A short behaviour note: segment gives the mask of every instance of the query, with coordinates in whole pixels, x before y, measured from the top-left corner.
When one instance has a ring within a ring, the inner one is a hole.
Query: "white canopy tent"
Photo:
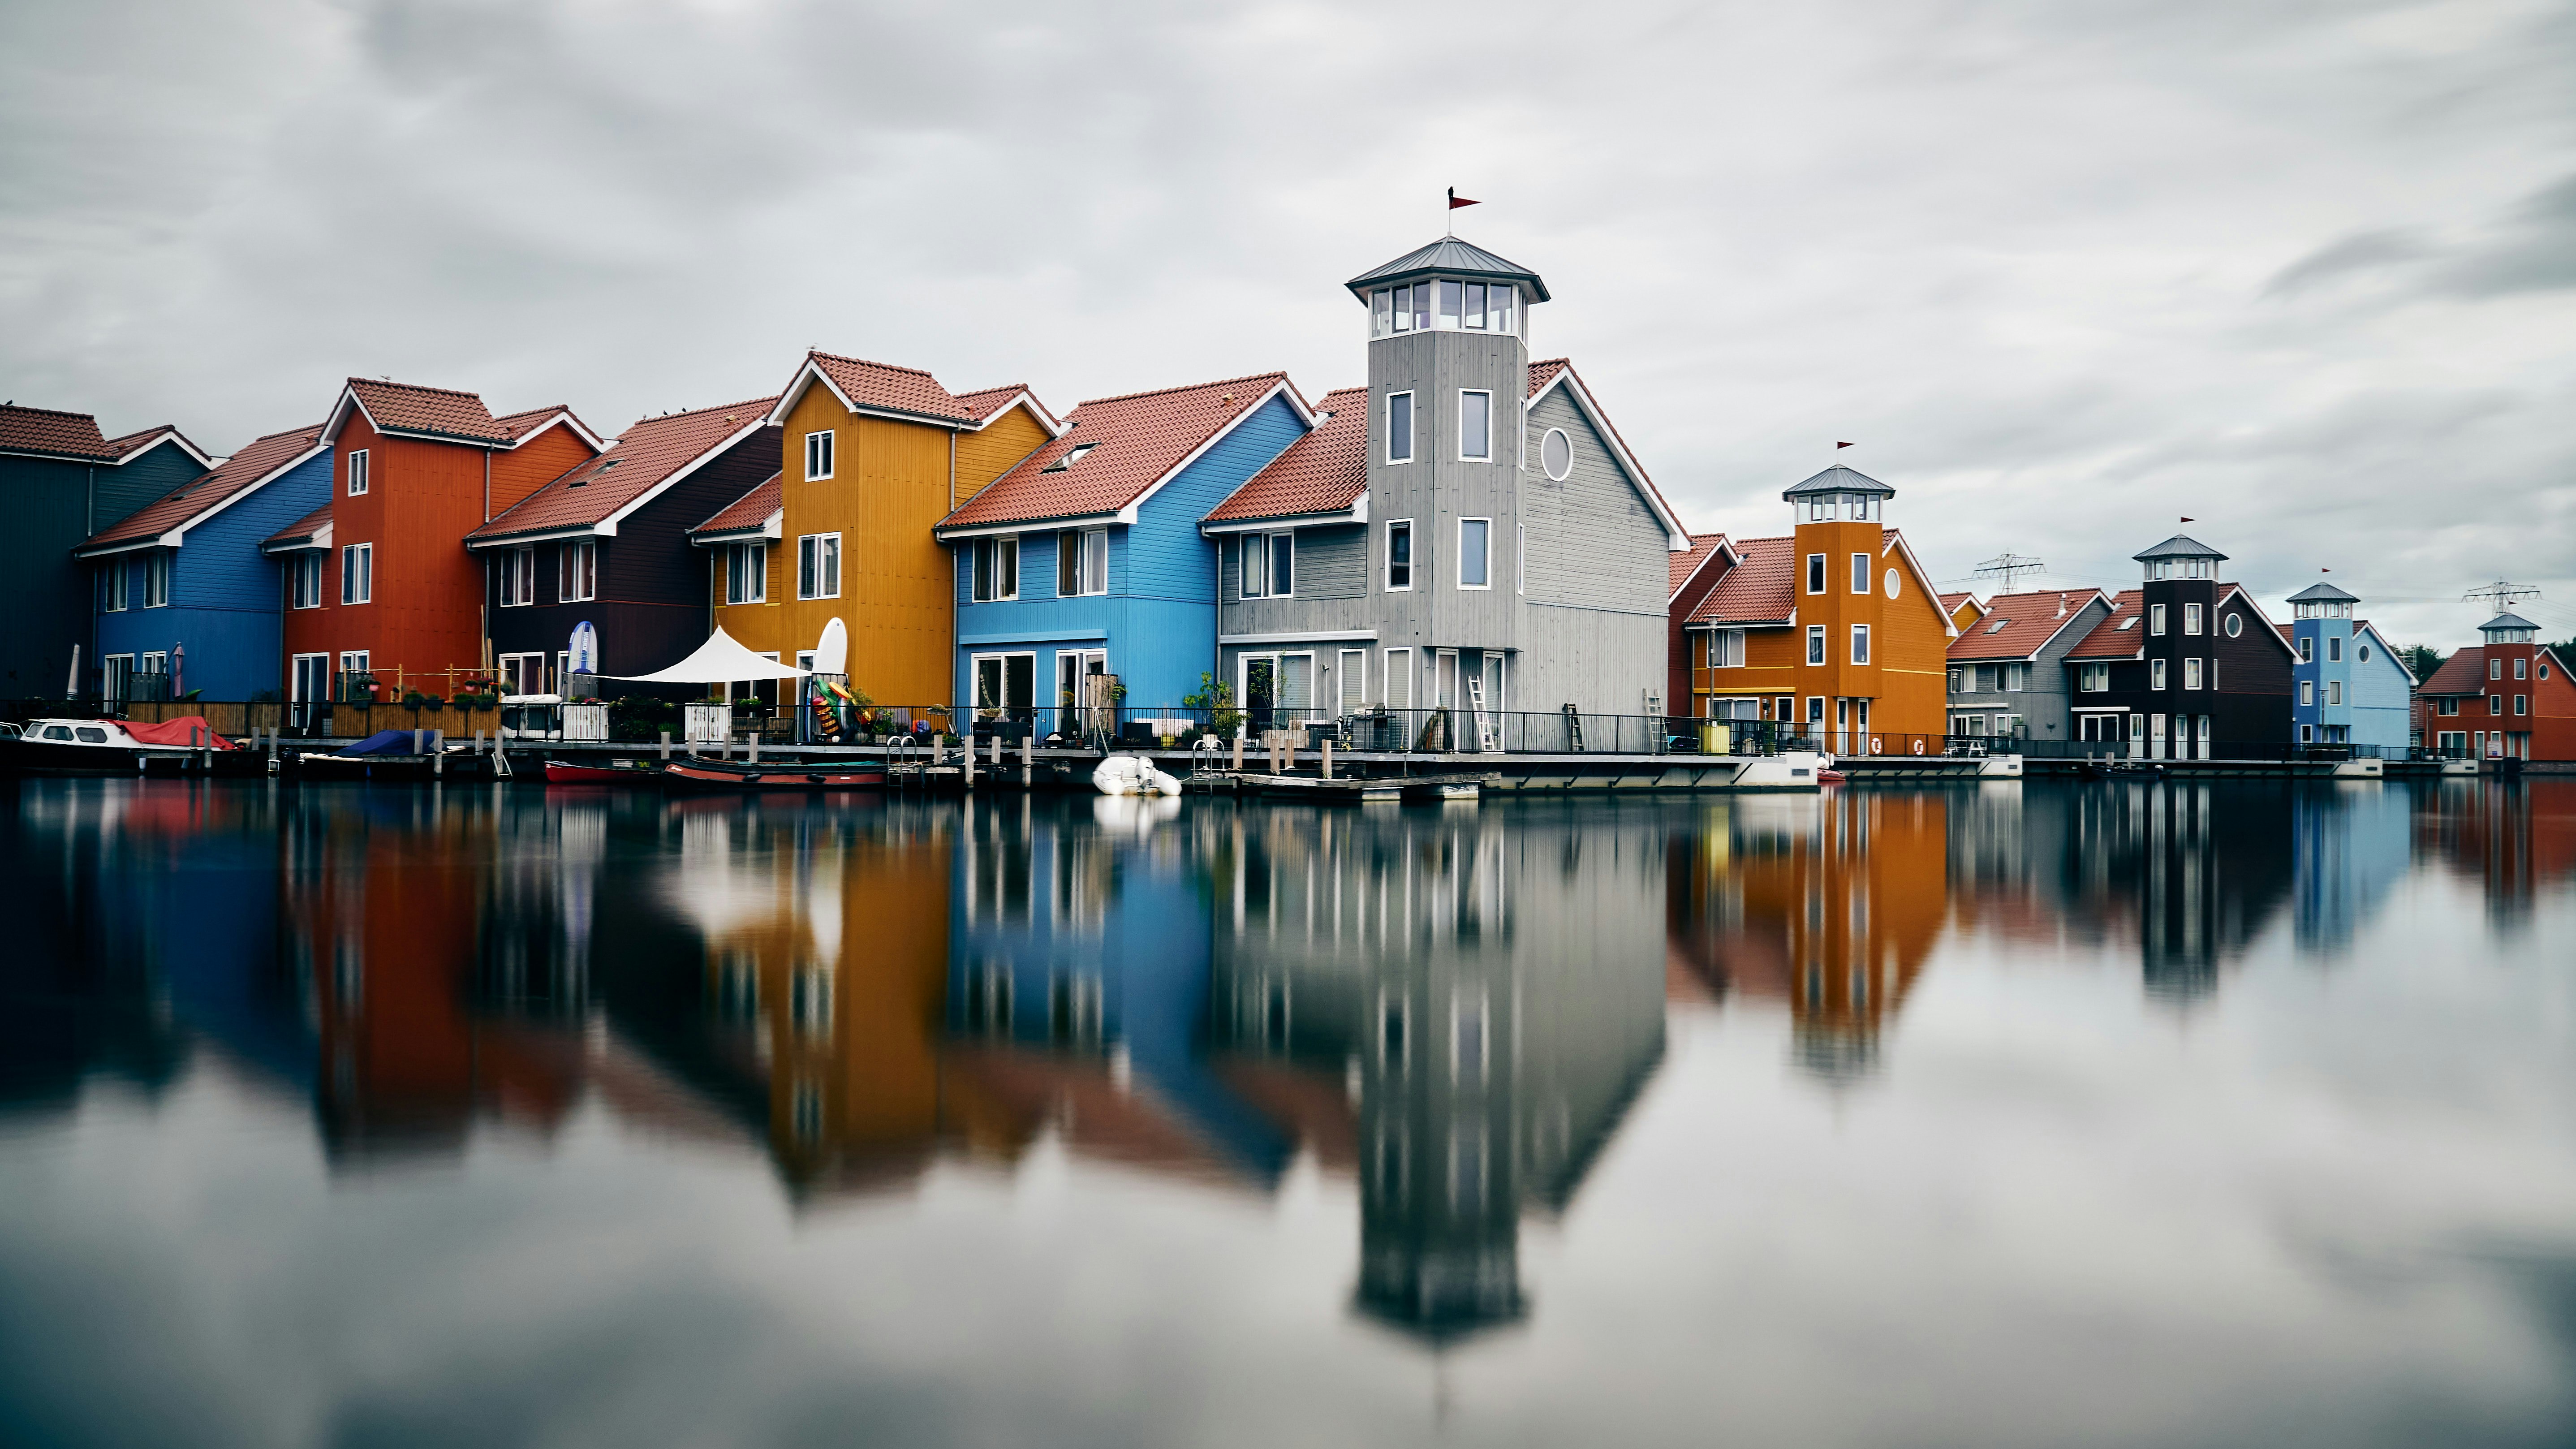
[[[680,662],[661,670],[640,676],[600,676],[632,682],[683,684],[718,684],[764,679],[800,679],[808,672],[749,651],[719,626],[699,648]]]

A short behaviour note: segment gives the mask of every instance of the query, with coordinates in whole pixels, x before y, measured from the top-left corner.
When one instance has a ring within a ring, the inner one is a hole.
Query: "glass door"
[[[1256,737],[1262,731],[1275,728],[1275,708],[1278,702],[1278,660],[1273,656],[1246,656],[1243,661],[1243,698],[1248,727]]]

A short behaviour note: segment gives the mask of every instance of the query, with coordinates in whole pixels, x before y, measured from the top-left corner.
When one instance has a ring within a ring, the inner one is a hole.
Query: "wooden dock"
[[[1223,794],[1291,799],[1318,804],[1352,804],[1475,800],[1497,779],[1483,774],[1385,775],[1324,779],[1321,775],[1273,774],[1262,771],[1205,771],[1182,778],[1184,794]]]

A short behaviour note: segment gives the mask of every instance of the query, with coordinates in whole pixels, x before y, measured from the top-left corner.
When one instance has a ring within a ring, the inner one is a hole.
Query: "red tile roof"
[[[1676,597],[1683,587],[1728,539],[1723,532],[1691,536],[1692,547],[1685,552],[1669,554],[1668,601]]]
[[[522,440],[559,417],[568,419],[578,431],[588,432],[587,427],[568,406],[557,404],[502,416],[494,420],[514,442]]]
[[[1790,536],[1731,540],[1744,560],[1727,574],[1692,613],[1686,623],[1780,623],[1789,620],[1795,607],[1795,540]]]
[[[1571,368],[1570,359],[1561,357],[1532,362],[1528,366],[1528,396],[1535,397],[1561,373]]]
[[[221,465],[162,496],[84,543],[84,552],[103,545],[154,537],[181,525],[237,495],[314,447],[321,431],[320,423],[261,437],[241,449]]]
[[[327,503],[264,540],[263,546],[301,543],[309,541],[331,522],[332,507]]]
[[[92,415],[21,406],[13,403],[0,407],[0,449],[96,461],[113,456]]]
[[[427,434],[475,442],[504,443],[515,441],[514,435],[491,415],[479,395],[469,392],[397,383],[379,379],[351,377],[347,384],[377,429]]]
[[[163,424],[104,441],[108,457],[121,459],[164,438],[175,439],[190,451],[205,459],[207,455],[173,425]]]
[[[770,517],[780,512],[783,506],[782,474],[774,473],[759,485],[693,529],[692,534],[735,532],[763,528]]]
[[[1084,402],[1069,415],[1067,432],[1043,446],[942,521],[941,528],[1099,516],[1123,509],[1286,380],[1284,372],[1270,373]],[[1079,449],[1090,450],[1062,470],[1049,471],[1057,461]]]
[[[1948,658],[1954,661],[2031,659],[2058,634],[2070,626],[2092,600],[2103,597],[2102,590],[2089,588],[2000,595],[1990,601],[1986,615],[1966,627],[1948,649]]]
[[[2142,642],[2138,622],[2142,616],[2143,594],[2141,589],[2122,590],[2111,601],[2113,613],[2096,626],[2068,654],[2067,658],[2130,658],[2140,651]]]
[[[1367,488],[1368,388],[1364,386],[1328,392],[1317,409],[1330,415],[1242,485],[1207,517],[1207,521],[1251,520],[1347,512]]]
[[[966,411],[967,418],[980,426],[1023,394],[1029,394],[1034,401],[1034,393],[1024,384],[1009,384],[998,387],[981,389],[955,395],[958,402]]]
[[[607,451],[570,469],[467,535],[468,540],[505,538],[529,533],[596,525],[671,479],[737,434],[762,423],[778,399],[770,397],[640,420],[620,435]]]
[[[964,401],[952,394],[927,371],[810,350],[808,360],[825,375],[844,398],[854,406],[899,412],[952,421],[979,421]]]

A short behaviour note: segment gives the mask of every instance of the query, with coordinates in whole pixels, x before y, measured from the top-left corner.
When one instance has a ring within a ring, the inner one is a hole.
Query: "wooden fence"
[[[467,739],[478,732],[496,738],[500,728],[499,708],[409,707],[393,704],[358,705],[335,704],[309,706],[320,734],[340,738],[361,738],[383,730],[443,730],[451,740]],[[150,724],[200,714],[217,733],[233,737],[289,726],[293,706],[284,703],[184,701],[130,702],[124,709],[129,719]]]

